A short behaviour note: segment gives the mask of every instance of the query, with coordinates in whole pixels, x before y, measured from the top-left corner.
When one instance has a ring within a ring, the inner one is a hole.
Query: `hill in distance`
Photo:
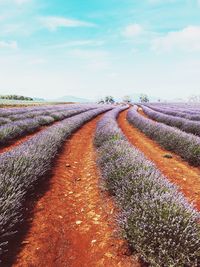
[[[51,99],[50,101],[55,102],[73,102],[84,103],[93,102],[90,100],[85,98],[77,97],[69,95],[61,97],[55,99]]]

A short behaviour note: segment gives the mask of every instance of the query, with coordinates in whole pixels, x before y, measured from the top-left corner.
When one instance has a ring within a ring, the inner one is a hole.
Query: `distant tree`
[[[104,102],[107,104],[111,104],[115,103],[115,101],[113,97],[111,96],[106,96]]]
[[[149,102],[149,97],[145,94],[140,95],[140,99],[139,97],[140,101],[140,102],[145,103]]]
[[[113,97],[111,96],[107,96],[103,98],[102,98],[96,102],[99,104],[111,104],[115,103],[115,101]]]
[[[127,95],[123,97],[123,102],[128,103],[126,104],[130,104],[132,101],[130,96],[128,95]]]
[[[200,102],[200,95],[193,95],[191,96],[190,96],[188,100],[190,101],[188,102],[198,102],[196,103]]]
[[[96,103],[100,104],[104,104],[104,102],[105,104],[104,99],[101,99]]]

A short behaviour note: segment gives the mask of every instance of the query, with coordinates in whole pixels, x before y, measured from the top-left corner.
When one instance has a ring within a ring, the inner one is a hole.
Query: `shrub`
[[[164,123],[170,126],[176,127],[186,132],[196,135],[200,136],[200,122],[195,121],[191,121],[187,119],[182,118],[169,115],[158,112],[151,109],[147,107],[143,106],[142,107],[144,112],[152,119],[156,120],[156,121]]]
[[[92,109],[94,107],[88,107],[83,105],[83,107],[78,109],[77,108],[73,109],[68,109],[64,111],[63,110],[56,112],[49,113],[53,115],[47,117],[43,116],[37,116],[33,118],[28,118],[20,120],[17,120],[13,122],[8,123],[2,126],[0,126],[0,145],[6,145],[10,141],[14,139],[35,131],[44,125],[48,125],[55,121],[56,120],[61,120],[65,118],[67,118],[85,111]]]
[[[166,177],[161,174],[153,163],[145,158],[145,156],[128,142],[121,131],[118,127],[116,120],[117,115],[121,109],[109,111],[97,125],[95,143],[98,147],[98,163],[102,172],[102,176],[106,183],[110,191],[115,197],[120,209],[118,221],[121,226],[123,235],[127,240],[132,248],[138,251],[141,257],[152,266],[162,266],[166,267],[173,266],[199,266],[200,262],[200,227],[199,223],[200,215],[187,201],[179,190],[177,186],[168,181]],[[118,131],[119,140],[109,140],[108,131],[112,135],[111,128],[114,134]],[[105,132],[105,138],[101,137]],[[104,140],[101,144],[100,140]]]
[[[172,151],[176,153],[191,164],[195,166],[200,166],[200,138],[191,134],[185,133],[178,129],[161,123],[157,123],[139,114],[135,108],[131,108],[128,113],[127,116],[128,121],[152,139],[158,142],[162,146],[166,149]]]
[[[0,190],[1,194],[0,199],[0,256],[5,252],[8,244],[17,231],[20,224],[23,220],[23,210],[26,198],[28,194],[40,181],[51,168],[52,162],[57,154],[59,149],[64,141],[69,136],[86,122],[99,114],[112,108],[103,106],[103,107],[85,112],[62,121],[54,125],[49,127],[14,149],[8,152],[6,152],[0,155]]]

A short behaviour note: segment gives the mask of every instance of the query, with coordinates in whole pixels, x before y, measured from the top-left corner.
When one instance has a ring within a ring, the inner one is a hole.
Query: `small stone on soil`
[[[168,158],[169,159],[174,157],[170,154],[166,154],[162,156],[165,158]]]
[[[79,225],[83,222],[79,220],[75,222],[77,223],[75,224]]]
[[[67,163],[66,166],[67,167],[71,167],[71,165]]]
[[[114,255],[109,252],[107,252],[106,254],[105,252],[105,256],[109,258],[112,258],[113,256]]]
[[[23,241],[22,244],[29,244],[31,242],[27,241]]]

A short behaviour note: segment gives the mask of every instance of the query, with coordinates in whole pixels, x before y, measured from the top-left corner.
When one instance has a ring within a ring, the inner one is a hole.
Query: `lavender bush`
[[[33,118],[37,116],[44,115],[51,115],[52,112],[57,112],[69,110],[74,109],[72,110],[83,108],[83,107],[92,109],[93,108],[98,108],[98,105],[96,104],[67,104],[63,105],[51,105],[39,106],[20,108],[0,108],[0,118],[9,118],[9,119],[14,121],[16,120],[20,120],[28,118]]]
[[[104,120],[101,120],[98,124],[98,131],[96,131],[95,140],[95,144],[97,147],[101,146],[101,144],[108,140],[112,141],[113,140],[121,140],[122,138],[122,134],[121,130],[117,127],[113,127],[113,125],[110,125],[110,117],[108,116],[104,116]],[[122,111],[128,108],[128,106],[124,106],[122,107],[118,107],[112,110],[112,117],[116,119],[120,111]],[[107,128],[107,130],[105,133],[104,128],[106,124]],[[125,140],[125,137],[124,138]]]
[[[160,112],[155,111],[145,106],[142,106],[144,113],[146,114],[152,119],[156,120],[156,121],[164,123],[170,126],[176,127],[186,132],[196,135],[200,136],[200,122],[194,121],[190,121],[190,120],[174,116],[167,115]]]
[[[200,138],[191,134],[185,133],[178,129],[161,123],[157,123],[141,115],[137,112],[137,108],[131,108],[128,113],[127,118],[129,122],[139,129],[145,134],[157,142],[166,149],[172,151],[176,153],[191,164],[195,166],[200,166]]]
[[[30,119],[26,119],[12,122],[2,126],[0,126],[0,145],[5,145],[10,141],[16,138],[18,138],[29,133],[33,132],[41,127],[41,126],[50,124],[56,120],[61,120],[86,111],[90,109],[89,107],[84,107],[83,105],[82,109],[78,109],[72,110],[69,109],[65,111],[56,112],[56,116],[54,111],[52,114],[52,116],[44,117],[39,116],[35,118]]]
[[[173,106],[169,105],[165,106],[164,104],[157,106],[159,105],[148,104],[146,106],[156,111],[169,115],[177,117],[179,117],[195,121],[200,121],[200,111],[191,111],[187,109],[173,108]]]
[[[97,125],[96,133],[94,141],[98,148],[98,162],[102,172],[102,176],[106,183],[110,192],[114,195],[120,208],[120,213],[118,221],[122,228],[123,235],[128,241],[132,248],[138,251],[142,258],[152,266],[161,266],[165,267],[174,266],[199,266],[200,262],[200,226],[198,222],[200,218],[199,213],[186,200],[175,185],[169,182],[157,169],[153,163],[146,159],[144,155],[129,143],[125,139],[124,135],[118,127],[116,117],[121,109],[109,111]],[[114,136],[118,133],[118,139],[109,138],[109,135]]]
[[[25,113],[16,114],[8,116],[8,118],[12,120],[12,121],[16,121],[25,119],[30,118],[34,118],[40,116],[49,116],[47,115],[51,116],[51,113],[57,112],[61,112],[65,110],[65,111],[71,109],[69,108],[61,108],[57,107],[54,109],[49,109],[51,110],[47,109],[48,110],[44,109],[35,111],[30,111],[29,113],[29,111]]]
[[[8,118],[2,118],[4,117],[0,118],[0,126],[1,126],[10,122],[12,121]]]
[[[46,115],[41,116],[43,115],[41,115],[37,117],[37,120],[41,126],[46,125],[48,125],[54,122],[55,121],[53,117]]]
[[[63,142],[76,130],[89,120],[101,113],[111,109],[111,107],[103,107],[96,109],[87,111],[78,115],[74,116],[47,128],[44,132],[39,133],[18,147],[10,151],[0,155],[0,234],[0,256],[5,252],[8,244],[18,229],[19,224],[23,221],[22,213],[27,194],[32,189],[37,185],[41,179],[51,168],[52,162]]]

